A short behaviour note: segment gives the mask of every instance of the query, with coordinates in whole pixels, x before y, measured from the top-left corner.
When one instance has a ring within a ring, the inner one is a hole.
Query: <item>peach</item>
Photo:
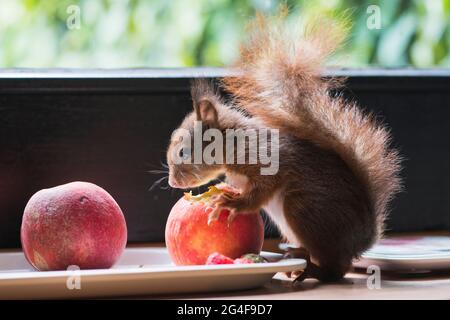
[[[167,221],[165,233],[166,245],[172,260],[177,265],[196,265],[205,264],[209,255],[215,252],[219,253],[233,259],[238,258],[247,253],[254,253],[258,254],[261,250],[264,239],[264,224],[259,212],[243,213],[238,214],[229,224],[228,221],[229,210],[225,209],[222,210],[218,219],[208,224],[208,214],[211,209],[208,205],[208,195],[193,196],[187,194],[175,204],[170,213]],[[217,188],[210,187],[209,194],[212,190],[216,193],[219,192]]]
[[[118,259],[124,250],[127,240],[127,231],[125,219],[119,206],[109,193],[100,187],[91,183],[83,182],[74,182],[48,189],[41,190],[32,196],[25,208],[21,228],[21,240],[24,253],[31,265],[38,270],[63,270],[72,265],[77,266],[81,269],[110,268]]]

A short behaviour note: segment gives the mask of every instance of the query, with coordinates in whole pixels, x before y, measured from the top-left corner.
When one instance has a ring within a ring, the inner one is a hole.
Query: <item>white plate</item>
[[[450,237],[434,236],[427,236],[425,237],[399,237],[383,239],[372,248],[363,254],[359,261],[354,262],[354,266],[361,268],[366,268],[371,265],[377,265],[383,270],[405,273],[419,273],[440,270],[450,270]]]
[[[262,286],[267,282],[278,272],[284,272],[305,269],[306,261],[302,259],[289,259],[272,262],[256,264],[224,265],[176,266],[172,265],[166,249],[162,248],[132,248],[126,250],[116,265],[110,269],[37,272],[33,269],[26,260],[23,253],[0,253],[0,299],[67,298],[109,297],[115,296],[146,295],[197,292],[207,292],[248,289]],[[274,253],[264,252],[261,254],[271,260],[282,257]]]

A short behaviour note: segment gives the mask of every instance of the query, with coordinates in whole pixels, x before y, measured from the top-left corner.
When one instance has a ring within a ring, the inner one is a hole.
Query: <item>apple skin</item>
[[[264,223],[259,212],[238,214],[228,226],[228,218],[229,212],[226,208],[221,211],[219,218],[208,226],[208,214],[211,210],[202,202],[191,202],[183,197],[175,204],[170,213],[166,224],[165,237],[166,245],[169,253],[174,264],[179,265],[200,265],[205,264],[208,257],[211,253],[217,252],[233,259],[238,258],[247,253],[260,253],[264,239]]]
[[[119,258],[123,252],[127,241],[127,229],[125,219],[119,206],[109,193],[95,184],[84,182],[73,182],[52,188],[39,191],[32,196],[25,208],[21,228],[21,240],[24,253],[31,266],[41,271],[54,270],[64,270],[73,264],[81,269],[91,269],[110,268]]]

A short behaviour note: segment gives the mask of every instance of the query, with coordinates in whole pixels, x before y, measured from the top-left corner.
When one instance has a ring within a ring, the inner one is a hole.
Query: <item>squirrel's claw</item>
[[[231,223],[235,218],[238,214],[237,210],[235,209],[229,209],[229,214],[227,220],[229,226]]]
[[[208,215],[208,225],[209,225],[214,221],[218,220],[220,213],[222,209],[222,207],[215,205],[212,209],[210,213]]]

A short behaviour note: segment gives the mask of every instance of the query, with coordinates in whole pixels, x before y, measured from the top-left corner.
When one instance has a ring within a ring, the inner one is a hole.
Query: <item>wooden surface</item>
[[[279,274],[269,283],[262,288],[251,290],[237,292],[206,294],[185,295],[158,297],[155,298],[184,299],[253,299],[257,300],[264,299],[276,300],[280,299],[293,300],[327,299],[439,299],[450,299],[450,275],[416,278],[396,278],[382,280],[380,289],[368,289],[367,284],[367,275],[351,273],[347,275],[344,280],[333,284],[322,284],[314,280],[307,280],[302,283],[293,284],[291,280],[287,279],[284,275]]]

